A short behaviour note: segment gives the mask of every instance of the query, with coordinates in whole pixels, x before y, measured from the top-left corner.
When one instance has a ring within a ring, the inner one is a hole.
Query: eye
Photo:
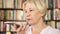
[[[30,12],[32,11],[34,10],[30,10]]]
[[[24,12],[27,13],[27,11]]]

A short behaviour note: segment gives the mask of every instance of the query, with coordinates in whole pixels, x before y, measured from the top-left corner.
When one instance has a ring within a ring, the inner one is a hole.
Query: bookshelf
[[[26,20],[0,20],[1,21],[11,21],[22,22],[26,22]]]
[[[5,0],[7,1],[3,0],[0,0],[0,34],[15,34],[17,33],[13,31],[12,32],[13,28],[11,24],[12,23],[19,23],[17,24],[22,23],[26,23],[25,17],[24,14],[22,7],[23,2],[27,0]],[[60,30],[60,0],[44,0],[45,4],[46,2],[47,9],[45,19],[46,24],[47,24],[53,27],[54,28],[56,28]]]
[[[46,21],[48,25],[53,26],[51,27],[56,28],[60,30],[60,23],[59,25],[60,21],[60,0],[46,0],[48,1],[45,0],[48,10],[46,10],[50,12],[47,12],[46,18],[45,22]],[[47,20],[47,18],[48,18],[48,19]]]
[[[15,23],[19,24],[22,23],[26,23],[26,21],[23,14],[24,13],[22,7],[23,2],[27,0],[0,0],[0,34],[16,34],[16,32],[14,32],[14,29],[12,25],[10,24]]]
[[[20,8],[21,9],[15,8],[0,8],[0,10],[24,10]]]

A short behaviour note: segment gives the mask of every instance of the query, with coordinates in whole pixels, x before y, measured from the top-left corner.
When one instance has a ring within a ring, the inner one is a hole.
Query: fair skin
[[[44,16],[44,13],[40,12],[38,9],[30,7],[33,6],[34,7],[33,3],[32,5],[28,3],[25,8],[26,21],[32,26],[32,34],[40,34],[41,31],[48,26],[44,23],[42,16]],[[20,32],[24,31],[26,29],[26,25],[21,25],[21,27],[20,27],[17,29],[18,34],[20,34]],[[22,27],[22,26],[24,26]],[[22,29],[22,30],[21,30]]]
[[[43,17],[44,15],[42,12],[41,14],[39,10],[35,8],[31,8],[31,4],[27,4],[25,9],[26,11],[25,10],[26,14],[26,19],[28,22],[32,27],[32,34],[39,34],[42,30],[43,29],[47,27],[47,26],[43,21],[42,15]],[[30,20],[29,21],[29,19],[30,19]]]

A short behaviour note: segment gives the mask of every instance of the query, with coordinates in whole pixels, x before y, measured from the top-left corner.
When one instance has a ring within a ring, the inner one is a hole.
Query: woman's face
[[[41,16],[41,15],[38,9],[36,9],[36,7],[32,4],[27,4],[25,8],[25,12],[26,20],[30,25],[35,24],[40,20]]]

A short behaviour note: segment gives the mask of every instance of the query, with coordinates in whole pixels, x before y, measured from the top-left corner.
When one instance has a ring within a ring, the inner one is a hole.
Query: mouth
[[[29,18],[25,20],[29,21],[32,19]]]

